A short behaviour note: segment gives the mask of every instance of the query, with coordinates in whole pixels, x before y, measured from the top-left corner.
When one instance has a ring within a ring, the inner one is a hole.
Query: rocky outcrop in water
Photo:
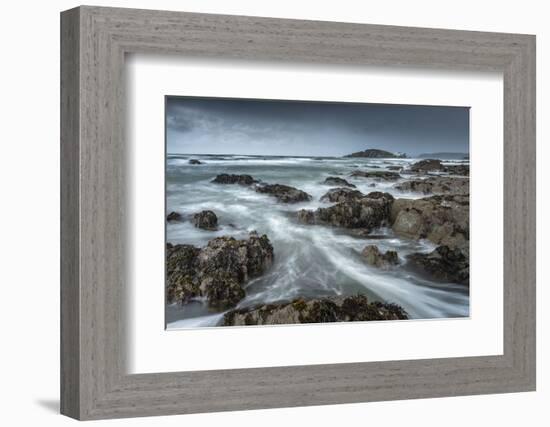
[[[167,290],[167,299],[170,304],[175,302],[183,304],[194,298],[203,297],[210,307],[217,310],[224,310],[234,306],[246,295],[242,285],[252,278],[263,274],[272,264],[274,255],[273,248],[266,235],[261,236],[253,232],[247,240],[238,240],[232,237],[223,236],[213,239],[203,249],[188,245],[177,245],[167,244],[166,255]]]
[[[256,187],[256,192],[269,195],[275,197],[279,202],[286,203],[294,203],[303,202],[311,200],[311,196],[305,192],[296,188],[290,186],[278,184],[267,184]]]
[[[443,170],[443,166],[440,160],[434,159],[426,159],[417,162],[411,165],[410,170],[414,172],[421,172],[438,171]]]
[[[170,222],[182,222],[183,220],[183,218],[181,214],[177,212],[173,211],[167,215],[167,221]]]
[[[341,186],[353,188],[357,188],[356,187],[355,185],[350,183],[344,179],[339,177],[329,176],[331,177],[327,177],[323,183],[324,184],[328,185]]]
[[[200,165],[204,163],[202,162],[197,159],[191,159],[187,162],[191,165]]]
[[[218,224],[218,219],[214,212],[209,210],[205,210],[198,213],[194,214],[193,218],[193,222],[195,227],[203,229],[212,231],[217,230]]]
[[[470,169],[469,165],[465,164],[458,164],[456,165],[447,165],[444,167],[444,171],[452,175],[467,176],[469,176],[470,170]]]
[[[409,264],[418,269],[426,273],[432,278],[442,281],[469,285],[469,259],[468,252],[457,248],[451,248],[447,246],[440,246],[430,253],[414,253],[407,256]]]
[[[400,179],[400,174],[396,172],[390,171],[362,171],[358,170],[351,173],[350,176],[354,177],[358,177],[375,179],[379,180],[392,181]]]
[[[340,227],[354,229],[362,229],[369,231],[387,224],[390,217],[391,205],[393,201],[393,197],[388,193],[376,192],[372,192],[361,198],[352,198],[339,202],[332,206],[325,208],[319,208],[315,211],[300,210],[297,215],[299,221],[308,224],[313,224],[320,223]]]
[[[393,153],[388,151],[377,149],[368,149],[366,150],[357,152],[344,156],[345,157],[369,158],[407,158],[406,154],[402,153]]]
[[[415,239],[425,238],[437,244],[453,247],[463,247],[469,239],[469,195],[438,195],[420,199],[395,199],[391,207],[390,217],[393,230],[399,236]]]
[[[335,188],[330,190],[321,197],[320,200],[334,203],[343,202],[359,199],[365,197],[365,194],[364,194],[358,190],[354,190],[347,188]]]
[[[441,176],[433,176],[425,179],[414,179],[397,184],[393,187],[401,191],[418,192],[425,194],[469,194],[469,178],[452,178]]]
[[[367,264],[383,269],[388,269],[394,266],[399,264],[398,255],[396,251],[389,250],[384,253],[380,252],[378,247],[375,245],[367,245],[363,250],[361,254],[364,258]]]
[[[469,165],[465,164],[448,165],[444,165],[440,160],[434,159],[426,159],[415,163],[411,165],[409,169],[404,172],[411,172],[421,174],[425,174],[431,172],[435,172],[446,173],[452,175],[465,176],[469,176]]]
[[[213,183],[222,184],[228,184],[251,185],[259,182],[252,177],[252,176],[244,174],[239,175],[231,174],[218,174],[212,181]]]
[[[250,308],[232,310],[225,314],[222,322],[222,326],[263,325],[305,323],[318,323],[354,321],[389,320],[403,320],[408,318],[406,311],[398,305],[379,302],[369,302],[366,296],[362,295],[357,296],[324,298],[307,300],[301,298],[288,302],[266,304]]]

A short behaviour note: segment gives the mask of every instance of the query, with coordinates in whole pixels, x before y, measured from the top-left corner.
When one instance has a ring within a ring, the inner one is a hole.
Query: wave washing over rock
[[[166,318],[168,328],[324,322],[416,319],[462,317],[469,315],[469,165],[468,160],[427,162],[423,159],[363,157],[337,158],[223,155],[168,155],[166,181],[167,295]]]

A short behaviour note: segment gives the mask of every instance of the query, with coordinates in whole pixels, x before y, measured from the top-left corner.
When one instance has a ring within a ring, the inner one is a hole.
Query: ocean
[[[204,247],[211,239],[220,236],[232,236],[238,239],[246,239],[252,230],[267,235],[274,249],[274,264],[267,273],[245,284],[246,297],[236,306],[242,308],[270,302],[287,301],[297,297],[314,298],[333,296],[364,294],[371,300],[395,303],[403,307],[412,319],[469,317],[469,289],[463,285],[431,281],[405,267],[405,255],[415,252],[430,252],[437,246],[426,240],[410,240],[397,237],[389,227],[376,230],[368,236],[357,236],[348,230],[322,225],[305,225],[296,221],[296,212],[301,209],[314,209],[332,204],[319,199],[332,187],[321,183],[329,176],[338,176],[356,185],[358,190],[366,194],[372,191],[386,191],[396,198],[417,198],[426,196],[418,193],[405,193],[392,188],[398,181],[377,181],[367,178],[355,178],[348,176],[355,170],[385,170],[390,166],[404,166],[419,159],[379,159],[223,155],[192,155],[168,154],[166,166],[166,213],[176,211],[186,216],[205,210],[212,210],[218,216],[219,227],[216,232],[196,228],[190,221],[166,223],[166,242]],[[257,193],[247,186],[214,184],[211,179],[222,173],[233,174],[247,174],[266,183],[291,185],[312,195],[312,201],[292,204],[281,203],[269,195]],[[167,329],[214,326],[222,319],[224,313],[211,313],[203,302],[197,300],[184,305],[171,304],[166,306]],[[370,244],[376,244],[381,251],[396,250],[402,264],[387,271],[367,265],[361,255],[362,248]],[[198,159],[204,164],[191,166],[189,159]],[[468,163],[463,161],[449,160],[449,164]]]

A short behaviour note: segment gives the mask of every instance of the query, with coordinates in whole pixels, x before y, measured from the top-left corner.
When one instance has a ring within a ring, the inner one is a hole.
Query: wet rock
[[[180,213],[173,211],[167,215],[167,221],[170,222],[181,222],[183,221],[183,217]]]
[[[175,245],[167,244],[166,255],[167,290],[167,299],[169,303],[179,303],[183,304],[194,298],[203,297],[208,303],[209,307],[218,310],[224,310],[234,306],[246,295],[242,285],[252,278],[256,277],[264,273],[273,263],[273,248],[265,234],[261,236],[252,232],[247,240],[237,240],[232,237],[224,236],[213,239],[203,249],[188,245]]]
[[[392,165],[394,166],[388,166],[387,169],[393,171],[399,171],[403,169],[403,167],[402,166],[398,166]]]
[[[354,190],[347,188],[335,188],[330,190],[321,197],[320,201],[326,201],[334,203],[343,202],[359,199],[365,197],[365,194],[364,194],[358,190]]]
[[[354,177],[358,177],[369,178],[388,181],[397,180],[400,178],[400,174],[396,172],[390,171],[361,171],[360,170],[352,172],[350,176]]]
[[[238,302],[244,298],[246,294],[239,281],[230,274],[226,273],[220,273],[206,276],[201,280],[199,288],[201,296],[206,298],[209,304],[209,307],[216,310],[222,311],[235,306]]]
[[[193,222],[195,227],[203,229],[212,231],[217,230],[218,223],[218,219],[214,212],[209,210],[205,210],[198,213],[194,214],[193,218]]]
[[[407,256],[409,264],[423,271],[433,278],[442,281],[469,285],[469,258],[468,254],[458,248],[451,248],[447,246],[440,246],[430,253],[414,253]]]
[[[368,245],[363,249],[362,254],[367,264],[383,269],[388,269],[395,265],[399,263],[398,255],[396,251],[389,250],[384,253],[381,253],[376,245]]]
[[[256,192],[270,195],[276,198],[279,202],[286,203],[294,203],[303,202],[311,200],[311,196],[305,192],[290,186],[278,184],[267,184],[256,187]]]
[[[228,274],[240,283],[247,281],[252,278],[261,274],[270,267],[273,261],[273,249],[266,235],[260,237],[255,233],[251,233],[248,240],[238,240],[232,237],[223,236],[210,240],[206,247],[201,250],[198,256],[198,268],[203,276],[211,275]]]
[[[465,164],[459,164],[457,165],[448,165],[444,166],[444,171],[452,175],[467,176],[469,176],[470,170],[470,169],[469,165]]]
[[[356,188],[356,186],[355,185],[350,183],[344,179],[343,178],[330,176],[331,177],[327,177],[323,183],[324,184],[331,185],[348,187],[352,188]]]
[[[312,210],[307,210],[303,209],[297,212],[297,218],[299,222],[310,225],[315,224],[315,212]]]
[[[250,308],[232,310],[224,315],[222,326],[265,325],[303,323],[318,323],[354,321],[389,320],[403,320],[408,318],[406,311],[398,305],[379,302],[369,302],[366,296],[362,295],[345,297],[337,297],[307,300],[299,298],[289,302],[266,304]]]
[[[314,213],[314,219],[313,223],[322,223],[338,227],[354,229],[364,229],[364,231],[369,232],[374,229],[388,224],[390,216],[393,197],[388,193],[376,192],[372,192],[361,198],[350,198],[326,208],[318,208]]]
[[[426,159],[415,163],[411,165],[410,170],[414,172],[421,172],[438,171],[443,170],[443,166],[440,160],[434,159]]]
[[[166,265],[167,287],[167,298],[168,302],[175,302],[186,303],[191,299],[200,296],[199,282],[195,280],[196,276],[196,262],[200,249],[190,245],[173,245],[168,243],[166,249]]]
[[[469,195],[439,195],[418,199],[395,199],[391,207],[390,219],[393,230],[397,235],[413,239],[425,238],[439,245],[446,245],[451,247],[464,246],[469,239]]]
[[[396,185],[393,187],[401,191],[419,192],[425,194],[469,194],[469,178],[452,178],[440,176],[433,176],[425,179],[415,179],[403,182]]]
[[[251,185],[259,182],[252,177],[252,176],[244,174],[240,175],[228,174],[218,174],[212,181],[213,183],[224,184],[232,184],[247,185]]]
[[[200,165],[204,163],[202,162],[197,159],[190,159],[188,163],[191,165]]]

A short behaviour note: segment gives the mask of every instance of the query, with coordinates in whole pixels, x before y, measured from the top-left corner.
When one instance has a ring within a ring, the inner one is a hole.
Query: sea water
[[[300,224],[296,219],[296,212],[301,209],[313,209],[332,205],[319,199],[332,187],[322,183],[329,176],[338,176],[357,186],[358,190],[366,194],[372,191],[388,192],[397,198],[420,198],[422,194],[401,192],[392,187],[408,178],[404,175],[399,181],[379,181],[367,178],[348,176],[355,170],[387,171],[388,166],[406,166],[417,159],[377,159],[223,155],[182,155],[168,154],[166,168],[166,213],[175,211],[187,216],[205,210],[212,210],[218,217],[218,231],[208,231],[196,228],[190,221],[166,223],[166,241],[173,244],[190,244],[201,248],[217,236],[232,236],[238,239],[246,239],[251,231],[267,235],[274,249],[274,264],[265,274],[244,284],[246,296],[236,307],[243,308],[269,302],[286,301],[299,297],[310,298],[363,294],[374,300],[399,304],[415,319],[463,317],[469,315],[469,289],[463,285],[431,281],[406,268],[406,255],[415,252],[429,252],[436,248],[431,242],[398,238],[388,227],[373,231],[371,235],[359,237],[347,230],[329,226]],[[211,183],[212,179],[220,173],[235,174],[247,174],[266,183],[291,185],[312,195],[312,201],[292,204],[279,203],[276,198],[256,192],[247,186]],[[215,326],[221,319],[224,313],[211,313],[201,300],[182,305],[172,304],[166,307],[167,328],[182,328],[204,326]],[[401,262],[399,266],[386,271],[367,265],[361,255],[362,248],[370,244],[376,244],[381,251],[396,250]],[[191,166],[189,159],[198,159],[204,164]]]

